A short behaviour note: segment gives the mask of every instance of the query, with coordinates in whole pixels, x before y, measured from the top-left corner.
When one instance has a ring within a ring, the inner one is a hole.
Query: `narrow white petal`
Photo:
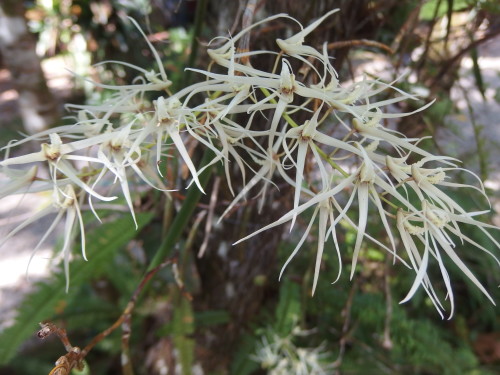
[[[54,167],[56,169],[60,171],[70,179],[73,183],[81,188],[91,195],[101,200],[106,201],[111,201],[116,199],[116,196],[110,197],[105,197],[99,194],[92,189],[79,178],[68,164],[64,163],[64,160],[62,160],[58,163],[51,163]]]
[[[363,156],[359,149],[345,142],[318,132],[313,137],[314,141],[320,143],[333,147],[347,151],[359,156]]]
[[[326,236],[325,241],[326,241],[328,237],[328,233],[331,233],[332,238],[334,242],[335,247],[338,260],[339,268],[338,273],[336,279],[331,283],[333,284],[337,282],[340,278],[342,270],[342,259],[336,233],[335,224],[335,219],[333,213],[333,209],[332,209],[329,204],[329,209],[330,227]]]
[[[328,217],[328,212],[326,208],[319,205],[319,215],[318,238],[318,245],[315,264],[314,275],[313,282],[312,295],[314,295],[317,284],[318,279],[321,265],[322,257],[324,249],[326,229]]]
[[[269,131],[268,144],[269,149],[272,149],[274,139],[274,135],[275,133],[283,113],[285,110],[288,103],[288,102],[281,98],[280,98],[277,105],[275,110],[273,116]]]
[[[365,231],[367,222],[368,210],[368,183],[360,183],[358,186],[358,196],[359,212],[359,216],[357,234],[353,255],[352,263],[352,267],[350,277],[351,280],[355,272],[356,265]]]
[[[441,246],[450,258],[459,268],[476,286],[494,305],[496,305],[493,299],[483,286],[456,253],[449,244],[448,242],[442,240],[442,238],[436,234],[437,230],[431,227],[431,232]]]
[[[66,217],[64,233],[64,240],[62,250],[61,250],[64,256],[64,266],[66,281],[66,293],[69,289],[69,262],[70,258],[71,246],[73,235],[74,224],[76,217],[74,210],[66,210]]]
[[[309,34],[321,24],[326,18],[335,13],[341,10],[337,8],[337,9],[330,10],[330,11],[326,13],[321,17],[310,24],[304,29],[300,32],[285,40],[286,43],[293,44],[302,44],[304,40],[304,37],[308,35]]]
[[[312,217],[309,223],[300,240],[282,267],[279,275],[279,279],[280,281],[283,274],[283,273],[287,266],[293,258],[297,253],[306,239],[309,233],[313,223],[318,211],[316,208],[313,213]]]
[[[138,226],[137,221],[135,215],[133,204],[129,188],[125,169],[122,169],[119,171],[121,176],[120,183],[123,194],[125,198],[131,214],[135,225],[136,229],[138,229]]]
[[[384,227],[389,238],[393,251],[394,256],[393,259],[394,264],[396,260],[396,254],[394,236],[393,238],[392,232],[389,225],[380,199],[375,189],[374,189],[372,185],[369,190],[379,212],[379,215],[382,221]]]
[[[423,280],[427,273],[427,269],[429,254],[428,248],[426,247],[424,251],[424,256],[423,254],[422,260],[415,279],[410,290],[407,295],[404,299],[400,301],[400,304],[404,303],[410,300],[416,292],[420,285],[422,284]]]
[[[436,245],[434,237],[431,237],[435,251],[435,255],[438,262],[443,279],[444,282],[447,290],[447,294],[450,300],[450,304],[451,308],[450,315],[448,319],[451,319],[454,313],[454,297],[452,288],[449,276],[438,249],[437,245]],[[428,233],[427,231],[426,234]]]
[[[199,190],[204,194],[205,193],[199,181],[196,169],[184,145],[180,136],[179,131],[176,126],[173,130],[169,125],[168,130],[169,135],[173,141],[179,153],[190,171],[193,178]]]
[[[303,173],[307,154],[308,148],[308,142],[299,140],[299,144],[297,154],[296,180],[295,181],[294,204],[293,206],[295,210],[299,205],[299,201],[302,188]],[[296,219],[296,215],[294,215],[291,222],[290,231],[291,231],[294,225]]]

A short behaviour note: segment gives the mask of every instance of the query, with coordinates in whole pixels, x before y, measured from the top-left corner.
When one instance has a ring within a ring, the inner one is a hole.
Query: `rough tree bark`
[[[57,102],[47,86],[40,62],[35,50],[36,42],[34,35],[29,32],[24,15],[25,10],[22,1],[14,0],[1,0],[0,5],[0,52],[5,66],[10,72],[19,97],[19,107],[25,130],[32,134],[47,128],[59,119],[59,114]]]

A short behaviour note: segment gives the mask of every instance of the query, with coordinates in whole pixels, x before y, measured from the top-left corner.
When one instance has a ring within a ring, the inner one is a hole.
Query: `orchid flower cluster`
[[[166,181],[161,166],[165,158],[177,154],[192,182],[204,193],[199,174],[211,165],[222,163],[233,200],[219,218],[224,218],[246,198],[257,190],[258,206],[261,211],[270,189],[277,188],[274,182],[277,176],[294,188],[292,209],[280,218],[237,242],[244,241],[264,231],[289,222],[291,230],[305,210],[312,210],[312,216],[300,240],[284,265],[280,275],[301,248],[317,222],[317,245],[312,292],[316,290],[325,242],[332,238],[339,264],[338,281],[342,268],[342,252],[337,233],[341,221],[357,230],[352,260],[351,279],[355,272],[357,261],[365,240],[369,240],[415,271],[415,280],[403,302],[407,301],[422,287],[441,315],[446,309],[427,272],[430,261],[438,264],[453,314],[454,306],[452,284],[443,259],[447,257],[494,303],[492,298],[455,251],[456,238],[496,258],[492,252],[462,233],[461,225],[471,225],[484,233],[496,247],[500,245],[486,229],[498,229],[473,217],[484,212],[467,212],[445,192],[443,188],[468,188],[478,190],[486,197],[481,181],[475,186],[449,182],[449,174],[461,170],[456,159],[434,155],[419,147],[419,139],[411,139],[382,125],[386,121],[404,117],[427,108],[432,102],[408,113],[389,113],[388,108],[396,103],[419,99],[415,95],[402,91],[392,83],[366,78],[347,86],[341,84],[329,57],[326,42],[320,50],[306,44],[305,38],[337,10],[333,10],[304,28],[286,13],[269,17],[246,28],[232,38],[218,38],[218,48],[207,49],[212,62],[208,70],[190,69],[201,77],[199,81],[174,93],[170,91],[171,84],[157,52],[145,37],[158,65],[157,71],[149,71],[124,62],[110,62],[136,69],[139,75],[130,85],[119,86],[94,83],[96,87],[114,92],[110,99],[99,105],[68,105],[76,114],[74,124],[57,127],[4,146],[7,156],[0,164],[2,170],[11,180],[0,189],[0,198],[10,195],[46,191],[52,192],[52,206],[38,213],[12,231],[2,243],[33,222],[52,212],[57,213],[56,222],[65,219],[65,238],[62,250],[67,276],[72,243],[79,230],[85,259],[85,237],[81,208],[89,208],[97,218],[100,205],[113,206],[111,202],[121,195],[135,221],[132,192],[138,181],[169,195]],[[239,50],[236,43],[260,25],[279,18],[296,22],[300,31],[286,39],[276,39],[278,52]],[[210,164],[197,169],[190,156],[196,147],[210,149],[215,156]],[[388,242],[369,232],[368,220],[370,208],[379,214]],[[29,141],[42,141],[41,151],[9,158],[10,149]],[[272,56],[276,62],[274,71],[255,69],[250,60]],[[237,192],[231,179],[235,170],[240,172],[243,187]],[[49,178],[40,177],[41,164],[49,171]],[[163,93],[150,103],[146,98]],[[419,199],[410,199],[410,193]]]
[[[266,334],[261,336],[261,342],[259,343],[255,354],[251,355],[251,359],[256,362],[271,375],[284,375],[288,374],[307,375],[322,375],[331,374],[335,369],[335,362],[331,363],[332,353],[327,350],[323,344],[313,348],[301,347],[297,346],[294,342],[295,338],[308,335],[310,332],[302,330],[296,326],[291,333],[283,337],[274,332],[271,328],[266,329]]]

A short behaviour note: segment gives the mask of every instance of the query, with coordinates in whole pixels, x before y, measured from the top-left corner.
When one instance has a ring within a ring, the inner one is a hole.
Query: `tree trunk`
[[[25,10],[22,1],[12,0],[1,0],[0,5],[0,51],[5,67],[10,71],[15,87],[18,92],[20,112],[26,132],[32,134],[48,128],[59,119],[57,102],[48,88],[35,48],[36,42],[34,35],[29,32],[24,15]]]

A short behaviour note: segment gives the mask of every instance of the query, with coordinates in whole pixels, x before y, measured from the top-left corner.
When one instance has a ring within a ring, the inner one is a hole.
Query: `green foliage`
[[[450,1],[438,0],[431,0],[425,2],[421,9],[420,14],[420,18],[427,21],[432,20],[436,11],[437,6],[437,12],[436,16],[439,18],[447,14],[450,8],[453,11],[458,11],[467,8],[471,5],[471,0],[454,0]]]
[[[87,234],[87,251],[88,263],[81,259],[73,261],[71,265],[71,281],[69,293],[65,293],[65,277],[62,269],[47,282],[40,283],[35,287],[35,291],[26,296],[20,308],[15,324],[5,330],[0,337],[0,364],[3,365],[9,362],[15,354],[21,344],[38,330],[38,323],[52,318],[62,312],[65,306],[73,302],[76,295],[75,291],[87,284],[92,280],[104,274],[118,250],[122,249],[136,234],[135,228],[132,221],[129,217],[122,217],[106,223]],[[152,219],[151,213],[137,214],[137,222],[140,229]]]
[[[278,304],[276,308],[275,319],[273,326],[274,331],[281,336],[285,336],[291,333],[293,329],[297,324],[301,315],[301,295],[300,286],[286,279],[285,279],[280,287],[280,295]]]
[[[254,334],[248,334],[244,336],[231,364],[231,373],[245,375],[250,374],[259,368],[258,362],[251,358],[251,355],[255,354],[257,349],[262,343],[262,337],[268,340],[272,340],[274,335],[284,338],[291,335],[295,328],[296,329],[303,314],[301,306],[301,286],[285,277],[280,284],[280,289],[279,298],[276,306],[273,306],[274,314],[269,311],[264,312],[259,320],[263,322],[264,326],[254,327]]]
[[[199,312],[194,314],[195,324],[197,328],[209,327],[227,323],[230,321],[230,317],[226,310],[212,310],[208,311]]]
[[[243,335],[238,346],[238,350],[236,352],[231,362],[230,371],[231,374],[235,374],[246,375],[251,374],[258,370],[260,367],[258,363],[250,358],[250,355],[255,352],[257,346],[259,342],[259,338],[254,333]]]
[[[391,358],[395,364],[399,364],[404,368],[410,367],[414,369],[410,373],[421,374],[429,373],[433,374],[454,375],[466,374],[478,366],[478,362],[470,346],[463,342],[458,342],[444,330],[429,320],[417,319],[410,319],[406,317],[403,310],[397,309],[397,314],[394,318],[392,327],[393,331],[394,348],[391,352]]]
[[[195,341],[191,336],[194,332],[194,321],[192,303],[186,299],[179,296],[180,298],[179,302],[176,306],[173,319],[172,324],[174,330],[173,335],[173,342],[179,353],[178,360],[182,367],[182,374],[187,375],[191,374],[191,370],[193,366],[195,358],[194,357]]]
[[[478,53],[477,48],[472,48],[470,52],[470,56],[472,60],[473,64],[473,73],[477,89],[478,89],[482,96],[485,101],[486,99],[485,92],[486,88],[485,85],[479,64],[478,59]],[[473,36],[471,36],[471,42],[473,42]]]
[[[467,10],[482,10],[494,14],[500,14],[500,5],[497,0],[428,0],[422,5],[420,12],[420,19],[426,21],[432,21],[434,17],[439,18],[443,17],[445,15],[449,16],[452,12],[457,12]]]

